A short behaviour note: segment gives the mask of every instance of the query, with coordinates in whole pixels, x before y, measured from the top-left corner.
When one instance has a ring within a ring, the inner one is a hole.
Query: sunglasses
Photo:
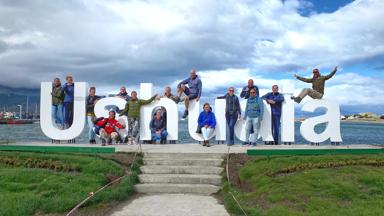
[[[231,89],[228,91],[233,92],[235,91]]]
[[[249,92],[252,94],[256,94],[256,92]]]

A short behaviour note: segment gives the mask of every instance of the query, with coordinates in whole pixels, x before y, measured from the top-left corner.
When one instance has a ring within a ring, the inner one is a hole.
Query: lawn
[[[78,203],[87,197],[89,193],[94,191],[120,176],[124,175],[128,166],[128,161],[124,164],[118,162],[115,155],[96,155],[62,154],[6,152],[0,152],[0,215],[28,215],[54,213],[66,213]],[[92,206],[103,203],[127,199],[133,192],[133,186],[137,180],[138,164],[135,165],[131,176],[112,186],[103,192],[95,195],[87,205]],[[126,154],[119,154],[118,158],[132,159],[132,155]]]
[[[228,211],[235,215],[244,215],[229,193],[233,193],[245,210],[248,215],[348,215],[384,215],[384,154],[374,155],[336,155],[314,156],[300,156],[252,157],[244,155],[231,155],[229,168],[231,184],[225,183],[223,192],[224,196],[224,202]]]

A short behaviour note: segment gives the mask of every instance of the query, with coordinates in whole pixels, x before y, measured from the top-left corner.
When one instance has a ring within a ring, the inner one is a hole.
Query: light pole
[[[19,119],[22,119],[22,105],[17,105],[20,109],[20,114]]]

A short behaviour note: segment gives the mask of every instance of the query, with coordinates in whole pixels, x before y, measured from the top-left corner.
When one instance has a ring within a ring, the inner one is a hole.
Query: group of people
[[[162,96],[154,95],[148,100],[138,99],[136,91],[132,91],[130,96],[123,85],[120,89],[120,92],[114,96],[123,98],[126,102],[125,108],[121,111],[117,110],[110,110],[108,118],[95,118],[94,107],[97,101],[103,97],[96,95],[96,87],[89,87],[89,94],[86,99],[86,108],[87,122],[89,129],[88,135],[90,143],[95,144],[96,133],[101,137],[103,145],[121,142],[132,144],[137,143],[139,139],[140,123],[140,110],[141,106],[152,103],[155,99],[166,98],[170,99],[176,103],[184,102],[185,110],[182,118],[187,118],[189,105],[191,100],[199,101],[202,93],[202,82],[195,70],[191,70],[188,78],[180,82],[177,87],[177,95],[172,94],[171,87],[167,86]],[[238,96],[235,95],[235,87],[230,87],[225,95],[215,98],[220,99],[225,99],[226,103],[225,116],[228,129],[227,145],[233,145],[235,141],[234,130],[236,122],[242,118],[246,123],[246,141],[242,144],[247,145],[256,145],[261,122],[264,114],[264,109],[263,100],[270,105],[271,109],[273,144],[279,144],[279,136],[282,105],[284,101],[284,97],[279,91],[278,85],[272,85],[272,91],[260,97],[259,92],[259,88],[255,85],[253,80],[249,79],[247,84],[240,93],[240,97],[247,100],[244,115],[242,113]],[[64,129],[70,127],[73,121],[74,84],[72,76],[66,76],[66,83],[62,86],[59,78],[54,78],[52,89],[52,117],[59,128]],[[331,78],[338,71],[336,66],[333,71],[328,75],[324,76],[320,74],[318,69],[313,69],[313,78],[304,78],[295,74],[294,77],[300,80],[308,83],[312,83],[312,88],[304,88],[297,97],[292,96],[291,99],[298,103],[308,95],[315,99],[321,99],[324,94],[324,89],[325,81]],[[209,103],[204,103],[203,109],[198,118],[198,127],[195,133],[200,133],[203,138],[203,146],[210,147],[209,141],[214,133],[216,125],[216,118]],[[152,142],[164,144],[168,134],[166,124],[166,110],[161,108],[155,111],[150,122],[150,126]],[[121,137],[118,132],[121,129],[125,129],[126,124],[129,128],[127,136]],[[119,122],[116,118],[117,113],[120,116],[126,116],[128,122]]]
[[[52,91],[51,93],[52,97],[52,118],[60,129],[66,129],[72,125],[73,119],[74,92],[74,84],[72,76],[68,75],[66,78],[66,82],[63,86],[59,78],[55,78],[53,82]]]

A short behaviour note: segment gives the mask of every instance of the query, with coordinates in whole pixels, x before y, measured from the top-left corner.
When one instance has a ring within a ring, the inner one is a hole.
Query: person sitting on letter
[[[156,114],[152,119],[150,123],[150,128],[151,132],[152,142],[157,143],[158,140],[161,143],[159,144],[164,144],[166,143],[166,139],[168,134],[166,130],[166,122],[163,116],[162,117],[162,113],[161,109],[156,110]]]
[[[201,129],[202,137],[203,135],[204,142],[203,146],[205,146],[210,147],[209,142],[209,137],[211,136],[215,129],[216,123],[216,119],[214,114],[209,104],[210,103],[205,103],[203,107],[204,110],[200,113],[198,120],[198,125]]]
[[[192,69],[190,73],[190,77],[184,80],[178,84],[178,95],[180,99],[183,92],[184,93],[186,94],[185,98],[183,99],[185,104],[185,110],[183,115],[182,118],[185,119],[188,115],[189,101],[193,99],[196,99],[196,101],[199,101],[202,91],[202,83],[200,79],[196,74],[196,70]],[[186,86],[188,83],[189,88]]]
[[[312,83],[312,89],[310,88],[304,88],[301,92],[297,97],[292,96],[291,99],[293,99],[295,102],[300,103],[303,98],[308,95],[314,99],[320,99],[324,96],[324,91],[325,81],[329,79],[334,76],[337,70],[337,65],[329,75],[323,76],[320,74],[318,69],[313,69],[313,77],[311,78],[305,78],[301,77],[294,73],[294,77],[304,82],[311,83]]]

